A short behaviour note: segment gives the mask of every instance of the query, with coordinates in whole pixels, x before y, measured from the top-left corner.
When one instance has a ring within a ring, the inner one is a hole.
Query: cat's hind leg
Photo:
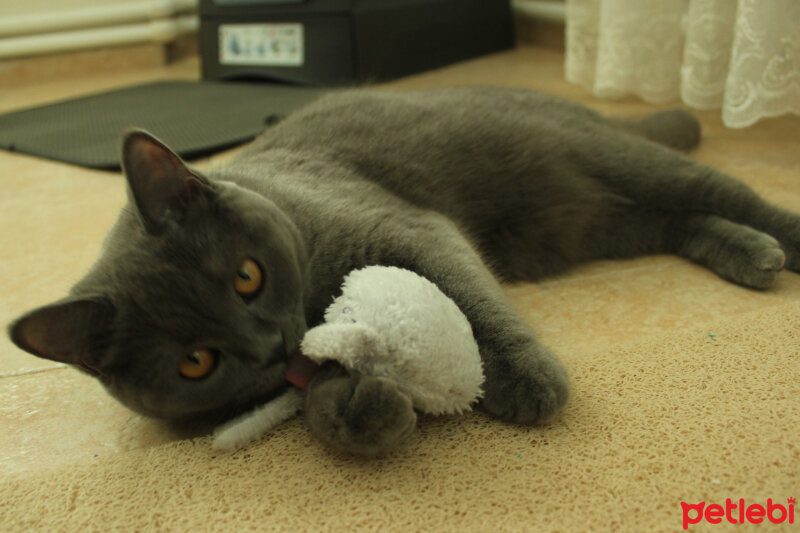
[[[674,253],[703,265],[727,280],[752,288],[765,289],[771,286],[786,263],[786,257],[779,242],[772,236],[752,228],[714,215],[690,214],[676,219],[672,225],[671,238]]]
[[[686,258],[707,268],[726,280],[751,288],[766,289],[773,284],[778,274],[787,264],[787,256],[778,240],[766,233],[713,214],[657,209],[647,209],[636,206],[626,206],[617,210],[602,224],[586,237],[586,250],[594,246],[590,258],[625,258],[658,253],[670,253]]]
[[[684,245],[663,250],[680,254],[707,265],[725,277],[748,286],[765,288],[771,275],[747,273],[745,257],[769,270],[773,270],[780,259],[778,251],[782,251],[785,258],[784,267],[800,273],[800,216],[766,201],[744,183],[715,169],[696,162],[672,150],[631,137],[627,139],[611,136],[594,139],[596,149],[583,153],[579,165],[612,192],[628,199],[640,210],[659,210],[673,220],[684,219],[683,230],[687,237]],[[726,260],[736,262],[726,268],[721,265]],[[714,260],[708,259],[709,254],[714,255]]]
[[[701,135],[701,125],[695,116],[684,110],[676,108],[658,112],[637,119],[609,118],[611,123],[630,133],[642,136],[650,140],[677,150],[686,151],[693,149],[699,144]]]
[[[655,209],[632,205],[619,204],[616,209],[609,209],[606,214],[585,237],[584,246],[588,259],[610,258],[614,259],[666,253],[678,255],[704,266],[726,280],[751,288],[766,289],[773,284],[779,272],[788,265],[787,254],[779,241],[769,234],[717,215],[671,209]]]

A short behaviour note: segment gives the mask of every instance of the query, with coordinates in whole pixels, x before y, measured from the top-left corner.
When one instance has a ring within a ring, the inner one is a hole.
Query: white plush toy
[[[371,266],[350,273],[345,279],[341,295],[326,310],[324,323],[308,331],[301,344],[303,355],[317,363],[333,359],[349,370],[372,376],[391,378],[412,401],[415,409],[434,415],[458,413],[468,410],[482,394],[481,386],[484,378],[478,349],[469,322],[453,301],[445,295],[430,281],[410,271],[394,267]],[[292,387],[281,397],[220,427],[215,433],[214,445],[219,448],[236,448],[264,434],[276,425],[297,413],[303,406],[303,392]]]

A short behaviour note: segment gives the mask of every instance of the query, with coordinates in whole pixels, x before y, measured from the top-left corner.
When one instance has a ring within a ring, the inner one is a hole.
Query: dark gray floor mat
[[[153,134],[186,159],[208,155],[251,139],[266,127],[269,121],[286,114],[321,95],[324,89],[257,83],[163,81],[116,90],[0,115],[0,148],[93,168],[119,169],[119,146],[121,133],[130,127],[142,128]]]

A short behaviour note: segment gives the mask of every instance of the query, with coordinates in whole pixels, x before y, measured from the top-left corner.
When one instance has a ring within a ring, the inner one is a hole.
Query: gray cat
[[[566,371],[510,306],[497,280],[537,280],[593,259],[671,252],[702,264],[728,280],[753,288],[769,288],[783,266],[800,271],[800,217],[764,202],[744,184],[676,152],[696,146],[700,126],[691,115],[674,109],[637,121],[609,120],[581,106],[529,90],[486,87],[414,92],[342,91],[326,96],[267,130],[232,163],[204,175],[190,168],[158,140],[139,130],[125,135],[121,157],[131,198],[108,238],[98,262],[65,299],[26,314],[9,327],[16,345],[38,356],[72,364],[97,377],[113,396],[140,414],[171,419],[228,418],[283,392],[288,355],[295,353],[307,327],[317,325],[348,271],[374,263],[411,269],[436,283],[468,316],[480,348],[486,379],[482,409],[501,419],[520,423],[547,422],[567,403],[569,387]],[[410,400],[389,380],[346,374],[341,367],[327,365],[311,380],[306,399],[306,420],[313,434],[336,448],[361,453],[380,453],[401,443],[417,424]]]

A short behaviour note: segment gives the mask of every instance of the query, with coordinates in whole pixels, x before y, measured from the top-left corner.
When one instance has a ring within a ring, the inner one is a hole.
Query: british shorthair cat
[[[506,300],[500,281],[539,280],[586,261],[670,252],[705,266],[729,281],[757,289],[769,288],[782,268],[800,271],[800,217],[765,202],[744,184],[679,152],[699,143],[699,124],[690,114],[673,109],[634,122],[607,118],[576,104],[526,89],[477,87],[413,92],[343,90],[324,97],[268,129],[231,163],[203,174],[190,167],[160,141],[140,130],[125,135],[121,159],[131,198],[106,240],[100,259],[66,298],[23,315],[8,329],[13,342],[34,355],[70,364],[97,377],[109,393],[137,412],[158,418],[223,420],[284,393],[287,357],[296,352],[306,329],[319,323],[348,271],[369,265],[391,265],[412,270],[434,282],[467,315],[479,346],[486,378],[481,408],[500,419],[533,424],[551,419],[566,403],[570,392],[565,369]],[[334,447],[356,453],[379,453],[395,447],[414,430],[416,417],[410,402],[390,380],[348,374],[339,367],[327,364],[313,379],[306,394],[306,419],[313,434]]]

